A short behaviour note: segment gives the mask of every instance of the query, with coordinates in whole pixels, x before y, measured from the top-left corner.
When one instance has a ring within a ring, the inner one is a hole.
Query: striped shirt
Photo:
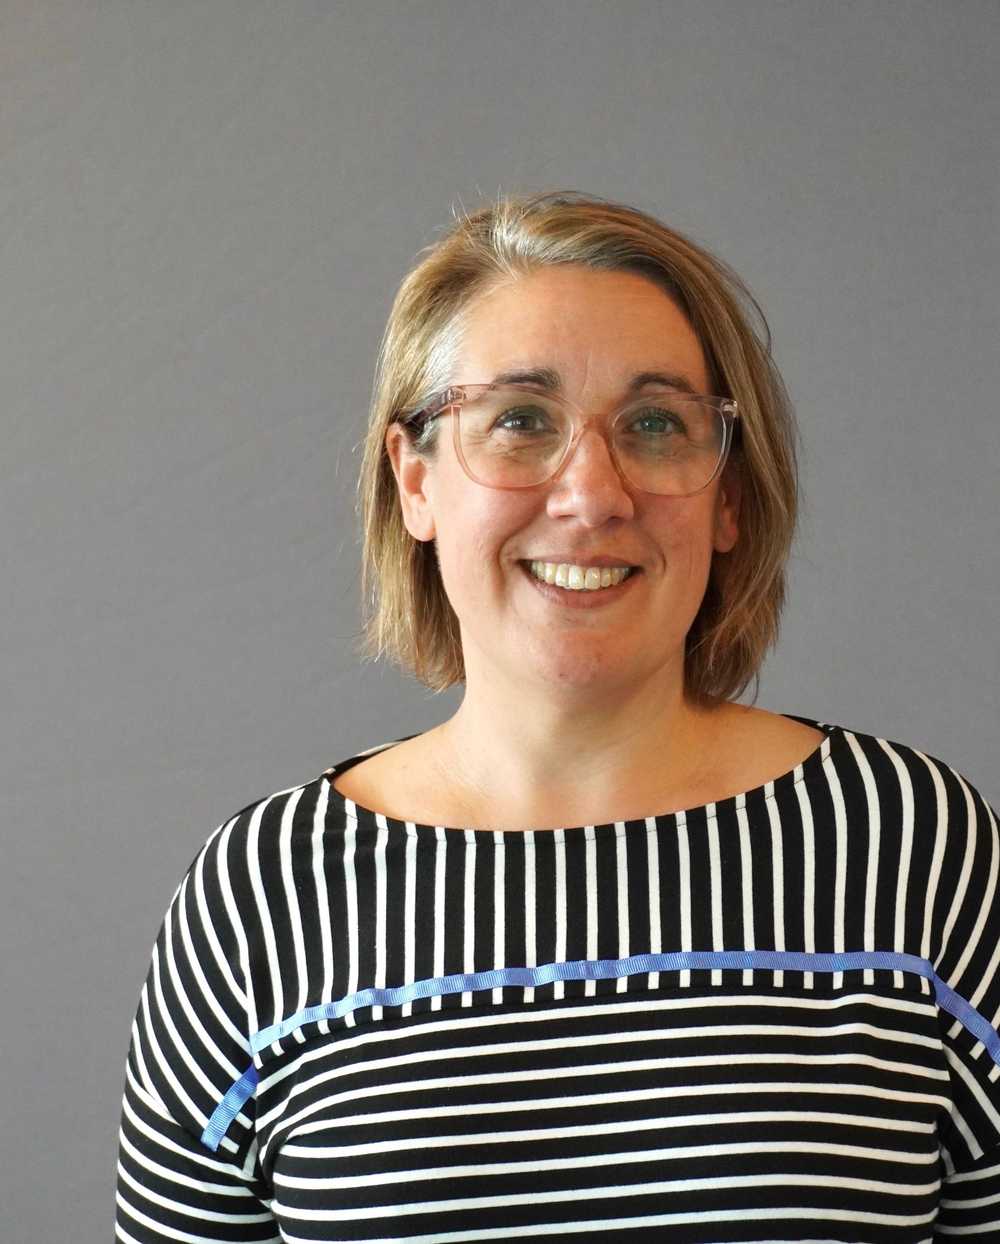
[[[177,888],[159,933],[131,1032],[121,1117],[116,1238],[129,1244],[216,1241],[459,1241],[621,1238],[630,1242],[1000,1240],[1000,849],[996,812],[961,774],[942,761],[902,744],[786,713],[825,735],[801,765],[760,787],[704,806],[633,821],[520,832],[441,827],[399,821],[354,804],[331,786],[338,773],[392,743],[353,756],[306,783],[256,800],[215,829]]]

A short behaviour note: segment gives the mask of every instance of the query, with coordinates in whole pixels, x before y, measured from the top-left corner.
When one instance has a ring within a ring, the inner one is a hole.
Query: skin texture
[[[442,423],[438,460],[428,465],[408,451],[399,427],[390,427],[386,439],[406,527],[417,540],[435,540],[445,589],[460,623],[467,677],[464,699],[451,720],[410,742],[410,758],[429,786],[444,783],[471,818],[489,813],[489,824],[564,825],[634,814],[621,803],[625,789],[636,809],[663,810],[672,796],[689,799],[718,777],[719,745],[737,707],[696,708],[684,700],[683,643],[705,593],[712,556],[730,551],[739,537],[739,479],[732,463],[702,492],[685,498],[642,494],[621,480],[599,431],[588,429],[558,479],[524,492],[489,489],[467,478],[454,452],[450,417]],[[452,377],[454,383],[489,381],[501,368],[547,366],[561,374],[564,393],[588,412],[612,414],[634,372],[659,369],[686,374],[698,393],[710,393],[704,354],[685,316],[661,289],[637,274],[554,266],[498,285],[468,309]],[[565,550],[591,555],[608,554],[644,570],[622,602],[595,610],[570,610],[547,602],[526,580],[519,559]]]

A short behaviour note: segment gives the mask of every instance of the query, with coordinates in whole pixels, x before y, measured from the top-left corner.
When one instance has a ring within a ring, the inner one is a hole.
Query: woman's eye
[[[507,411],[498,417],[495,426],[503,426],[505,430],[520,430],[511,426],[511,422],[545,418],[544,412],[536,408],[515,408]]]
[[[655,425],[646,429],[652,431],[660,431],[667,430],[671,427],[676,428],[683,426],[678,416],[667,410],[660,408],[650,408],[638,413],[633,424],[644,423]]]

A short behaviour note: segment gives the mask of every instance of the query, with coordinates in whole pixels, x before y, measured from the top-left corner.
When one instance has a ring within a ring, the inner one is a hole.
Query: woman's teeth
[[[529,565],[530,572],[537,578],[547,583],[571,590],[594,591],[620,583],[631,573],[632,567],[613,568],[607,567],[597,568],[593,567],[587,568],[576,565],[531,561]]]

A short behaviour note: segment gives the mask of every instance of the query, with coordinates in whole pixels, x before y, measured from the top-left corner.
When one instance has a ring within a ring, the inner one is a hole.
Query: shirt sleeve
[[[260,1170],[255,1132],[254,1072],[250,1046],[245,963],[245,945],[228,876],[227,855],[238,848],[231,833],[236,818],[213,833],[178,887],[160,928],[132,1027],[126,1064],[119,1137],[116,1240],[129,1244],[156,1244],[279,1241],[281,1237],[269,1208],[272,1194]]]
[[[965,1239],[987,1242],[1000,1239],[1000,935],[1000,838],[997,813],[974,787],[953,770],[945,769],[946,780],[939,792],[939,813],[947,818],[947,847],[941,876],[939,913],[944,922],[936,967],[945,1055],[951,1077],[952,1117],[941,1130],[942,1188],[934,1240]]]
[[[996,1241],[1000,1228],[1000,1147],[986,1155],[966,1169],[955,1173],[944,1181],[934,1241],[945,1241],[957,1236],[975,1241]]]

